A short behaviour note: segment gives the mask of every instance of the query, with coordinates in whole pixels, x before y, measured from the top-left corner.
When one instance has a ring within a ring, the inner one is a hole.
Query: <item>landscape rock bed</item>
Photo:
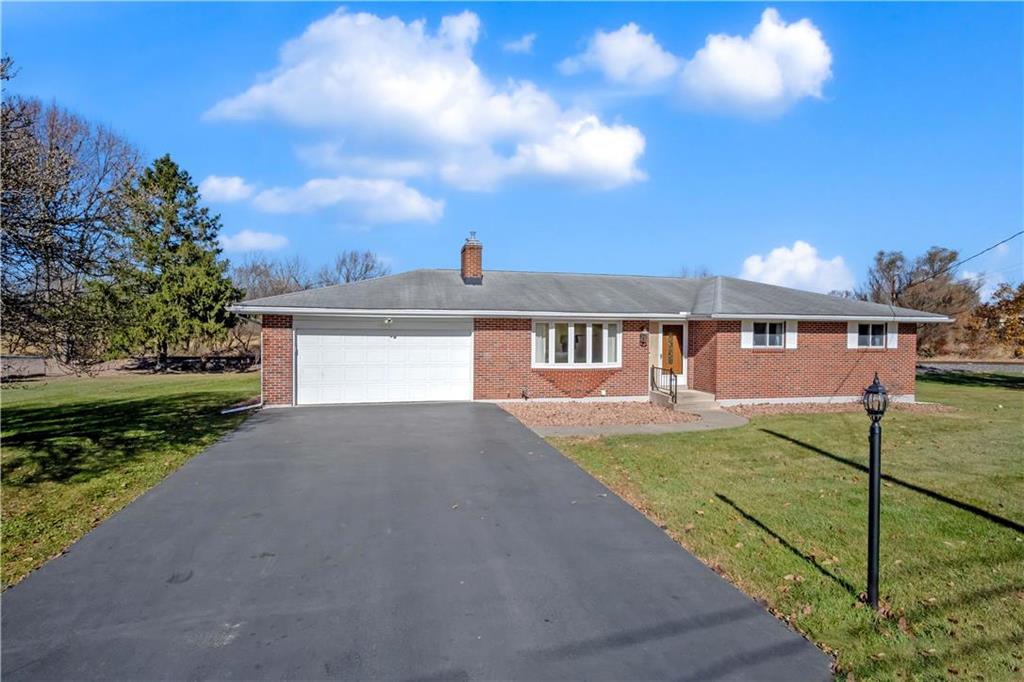
[[[697,415],[673,410],[646,402],[523,402],[498,403],[503,408],[529,427],[586,426],[663,424],[700,421]]]

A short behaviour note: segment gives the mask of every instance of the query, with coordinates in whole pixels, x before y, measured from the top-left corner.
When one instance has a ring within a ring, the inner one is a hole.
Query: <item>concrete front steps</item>
[[[698,412],[713,409],[721,409],[715,400],[713,394],[696,390],[680,389],[677,393],[677,400],[674,407],[677,411],[690,412]],[[662,405],[667,407],[672,406],[671,399],[668,394],[656,391],[650,391],[650,399],[652,403]]]
[[[722,408],[714,399],[714,394],[694,390],[685,389],[677,391],[677,403],[672,405],[670,395],[655,391],[650,391],[650,399],[652,403],[672,407],[678,411],[695,414],[700,417],[700,421],[694,424],[688,424],[686,429],[678,430],[708,430],[739,427],[749,422],[745,417],[733,414]]]

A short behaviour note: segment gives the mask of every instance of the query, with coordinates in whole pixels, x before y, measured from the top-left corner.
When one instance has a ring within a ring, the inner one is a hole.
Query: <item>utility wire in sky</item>
[[[962,259],[939,271],[929,276],[917,281],[911,281],[902,289],[901,293],[913,286],[926,282],[941,276],[953,270],[967,262],[976,258],[1010,241],[1015,238],[1024,234],[1024,230],[1021,230],[998,242],[966,258]]]

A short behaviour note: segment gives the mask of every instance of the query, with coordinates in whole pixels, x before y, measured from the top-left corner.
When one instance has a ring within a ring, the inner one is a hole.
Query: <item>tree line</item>
[[[254,257],[233,268],[220,252],[220,217],[201,204],[199,189],[188,173],[166,154],[143,168],[138,150],[111,130],[88,121],[54,104],[44,105],[37,99],[4,94],[2,101],[0,189],[0,313],[3,351],[41,353],[72,369],[83,370],[105,359],[153,354],[164,367],[170,352],[198,353],[229,349],[238,340],[236,330],[252,326],[229,313],[227,307],[238,300],[387,274],[387,267],[371,252],[345,252],[312,275],[300,261],[276,262]],[[0,76],[5,82],[15,75],[12,61],[5,57],[0,64]]]
[[[376,278],[390,274],[390,267],[377,255],[371,251],[346,250],[338,254],[332,262],[313,271],[302,257],[274,258],[264,255],[252,254],[232,268],[232,277],[236,286],[246,293],[246,298],[259,298],[295,292],[311,288],[329,286]],[[258,343],[260,336],[260,327],[255,319],[242,319],[230,329],[229,336],[230,345],[243,352],[251,352]]]
[[[973,356],[1010,355],[1024,358],[1024,282],[1014,286],[1003,282],[987,302],[981,301],[980,291],[984,283],[984,277],[963,277],[957,274],[960,255],[956,250],[934,246],[918,257],[909,260],[901,251],[878,251],[868,271],[864,283],[854,290],[832,291],[833,295],[943,314],[953,319],[953,324],[920,325],[918,329],[918,354],[924,356],[947,355]]]

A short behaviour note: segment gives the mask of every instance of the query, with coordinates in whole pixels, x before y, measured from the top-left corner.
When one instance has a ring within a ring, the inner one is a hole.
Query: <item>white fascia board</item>
[[[564,311],[529,311],[513,310],[507,311],[485,310],[438,310],[392,309],[348,309],[272,306],[256,306],[234,305],[228,307],[228,311],[239,314],[265,314],[356,317],[409,317],[428,318],[507,317],[545,319],[643,320],[655,320],[676,321],[688,319],[688,314],[682,312],[675,315],[663,313],[591,313]]]
[[[662,312],[636,313],[552,311],[492,310],[349,309],[275,306],[249,306],[237,304],[227,308],[231,312],[241,314],[277,314],[286,315],[384,317],[435,317],[439,318],[496,317],[547,319],[645,320],[662,321],[677,321],[691,319],[740,320],[792,320],[933,323],[948,323],[954,321],[947,317],[927,317],[863,315],[805,315],[783,314],[730,314],[692,315],[682,311],[676,314],[667,314]]]
[[[935,323],[947,323],[955,321],[947,317],[922,317],[891,315],[803,315],[785,314],[723,314],[719,313],[703,319],[728,320],[793,320],[816,321],[844,321],[877,322]]]

